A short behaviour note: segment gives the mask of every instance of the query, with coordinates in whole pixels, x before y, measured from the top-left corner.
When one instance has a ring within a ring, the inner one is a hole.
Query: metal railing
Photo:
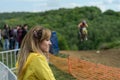
[[[15,50],[4,51],[0,52],[0,80],[17,80],[17,79],[16,75],[11,71],[14,70],[15,70],[15,66],[17,59],[17,54],[19,50],[20,49],[13,49]]]
[[[10,70],[12,69],[10,69],[5,65],[1,62],[0,63],[0,80],[17,80],[17,78],[15,74]]]
[[[7,66],[8,66],[8,69],[9,67],[12,71],[15,67],[15,66],[17,58],[17,54],[19,50],[20,49],[16,49],[12,50],[4,51],[0,52],[0,61]]]

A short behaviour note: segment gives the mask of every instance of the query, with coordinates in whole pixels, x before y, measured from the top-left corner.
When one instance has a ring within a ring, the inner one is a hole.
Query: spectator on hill
[[[24,24],[22,28],[22,41],[23,39],[27,33],[28,31],[28,25],[26,24]]]
[[[23,32],[22,27],[23,26],[19,25],[17,27],[17,37],[18,45],[19,49],[22,41],[22,30]]]
[[[2,32],[0,28],[0,47],[3,48],[2,39]]]
[[[13,29],[13,33],[14,41],[14,49],[18,49],[19,44],[18,46],[17,35],[17,27],[16,25]]]
[[[10,28],[9,31],[9,40],[10,46],[9,44],[9,49],[14,49],[15,43],[14,33],[14,29],[12,28]]]
[[[3,30],[2,31],[3,43],[3,49],[5,50],[9,50],[9,28],[8,24],[5,24]]]

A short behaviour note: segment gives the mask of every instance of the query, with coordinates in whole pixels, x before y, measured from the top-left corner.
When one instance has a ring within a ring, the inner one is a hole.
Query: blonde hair
[[[21,72],[24,65],[27,59],[27,58],[31,52],[42,53],[43,53],[40,48],[40,44],[39,43],[46,39],[47,40],[49,40],[51,35],[51,31],[48,29],[44,28],[40,26],[36,26],[32,28],[31,28],[29,32],[27,33],[22,42],[19,53],[18,60],[18,78],[20,76],[22,72]]]

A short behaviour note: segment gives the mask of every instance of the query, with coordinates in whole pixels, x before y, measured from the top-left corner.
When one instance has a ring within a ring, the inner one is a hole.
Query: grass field
[[[51,63],[50,66],[56,79],[57,80],[76,80],[73,76],[60,70],[53,65]]]

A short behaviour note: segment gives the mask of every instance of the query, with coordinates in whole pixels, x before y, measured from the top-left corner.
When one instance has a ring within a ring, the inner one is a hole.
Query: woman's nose
[[[49,39],[49,44],[52,45],[51,41]]]

